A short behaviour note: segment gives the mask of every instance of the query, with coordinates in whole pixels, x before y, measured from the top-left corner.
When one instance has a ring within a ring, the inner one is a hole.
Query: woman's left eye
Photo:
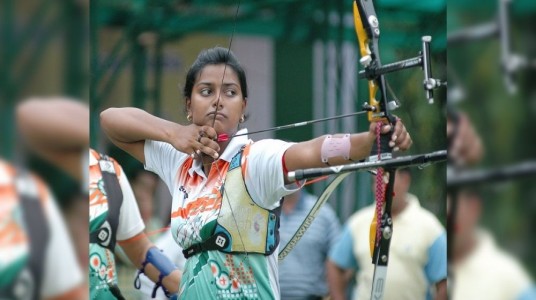
[[[227,90],[226,93],[227,96],[235,96],[237,94],[235,90]]]

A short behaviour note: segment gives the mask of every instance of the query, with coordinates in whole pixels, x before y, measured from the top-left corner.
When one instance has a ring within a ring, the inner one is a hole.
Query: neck
[[[212,164],[215,160],[214,158],[208,155],[204,154],[201,155],[202,160],[203,168],[206,175],[208,175],[210,171]],[[220,150],[218,153],[219,156],[221,156],[230,142],[230,138],[228,141],[223,142],[219,142]]]
[[[406,194],[402,196],[402,199],[393,199],[394,201],[397,205],[393,205],[391,209],[392,216],[394,217],[398,215],[403,212],[403,210],[407,207],[408,203],[406,197],[407,196]]]
[[[477,242],[476,233],[472,232],[467,238],[463,239],[459,239],[455,242],[455,246],[453,250],[453,256],[452,260],[455,265],[466,258],[473,252],[477,245]]]

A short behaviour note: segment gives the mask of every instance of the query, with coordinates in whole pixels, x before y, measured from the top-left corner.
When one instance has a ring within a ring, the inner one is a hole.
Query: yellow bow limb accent
[[[372,257],[374,252],[376,236],[377,222],[377,217],[375,212],[370,226],[369,237],[370,255],[372,259]]]

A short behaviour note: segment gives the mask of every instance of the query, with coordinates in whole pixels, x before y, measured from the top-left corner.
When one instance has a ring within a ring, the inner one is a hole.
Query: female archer
[[[238,130],[239,125],[244,122],[248,100],[245,72],[231,51],[218,47],[202,51],[188,72],[184,92],[188,125],[182,125],[162,119],[136,108],[110,108],[101,113],[102,127],[113,143],[129,153],[145,165],[146,169],[158,174],[167,185],[173,197],[171,217],[171,233],[187,258],[179,291],[180,299],[279,299],[279,287],[277,275],[278,223],[278,209],[280,199],[300,188],[302,183],[290,181],[286,174],[293,170],[346,164],[367,157],[376,138],[376,124],[372,123],[367,133],[325,135],[305,142],[293,143],[270,139],[254,142],[247,138],[247,129]],[[412,141],[402,122],[397,122],[391,132],[391,125],[386,124],[380,129],[383,134],[393,133],[389,145],[395,151],[408,149]]]

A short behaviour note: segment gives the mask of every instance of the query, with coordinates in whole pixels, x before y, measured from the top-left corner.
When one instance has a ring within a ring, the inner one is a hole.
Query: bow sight
[[[384,65],[377,67],[371,64],[371,55],[368,55],[361,58],[359,62],[363,65],[364,70],[359,71],[358,78],[372,80],[381,75],[415,67],[422,67],[424,75],[423,85],[429,105],[434,103],[433,94],[433,90],[441,86],[446,86],[448,82],[432,77],[430,54],[430,45],[432,38],[431,36],[422,36],[422,51],[419,51],[418,56]],[[399,105],[394,101],[390,101],[388,104],[391,110],[396,109]],[[367,103],[363,105],[364,110],[370,111],[374,111],[374,108]]]
[[[455,32],[448,34],[447,39],[448,46],[466,44],[477,41],[487,39],[493,39],[498,38],[500,42],[500,63],[503,74],[503,80],[507,90],[512,94],[517,92],[517,86],[514,81],[514,77],[517,72],[523,69],[536,68],[536,60],[524,55],[519,54],[512,51],[510,15],[511,4],[513,0],[498,0],[498,15],[491,21],[463,28]],[[463,98],[464,92],[462,87],[457,87],[451,97],[449,91],[449,102],[457,102]]]

